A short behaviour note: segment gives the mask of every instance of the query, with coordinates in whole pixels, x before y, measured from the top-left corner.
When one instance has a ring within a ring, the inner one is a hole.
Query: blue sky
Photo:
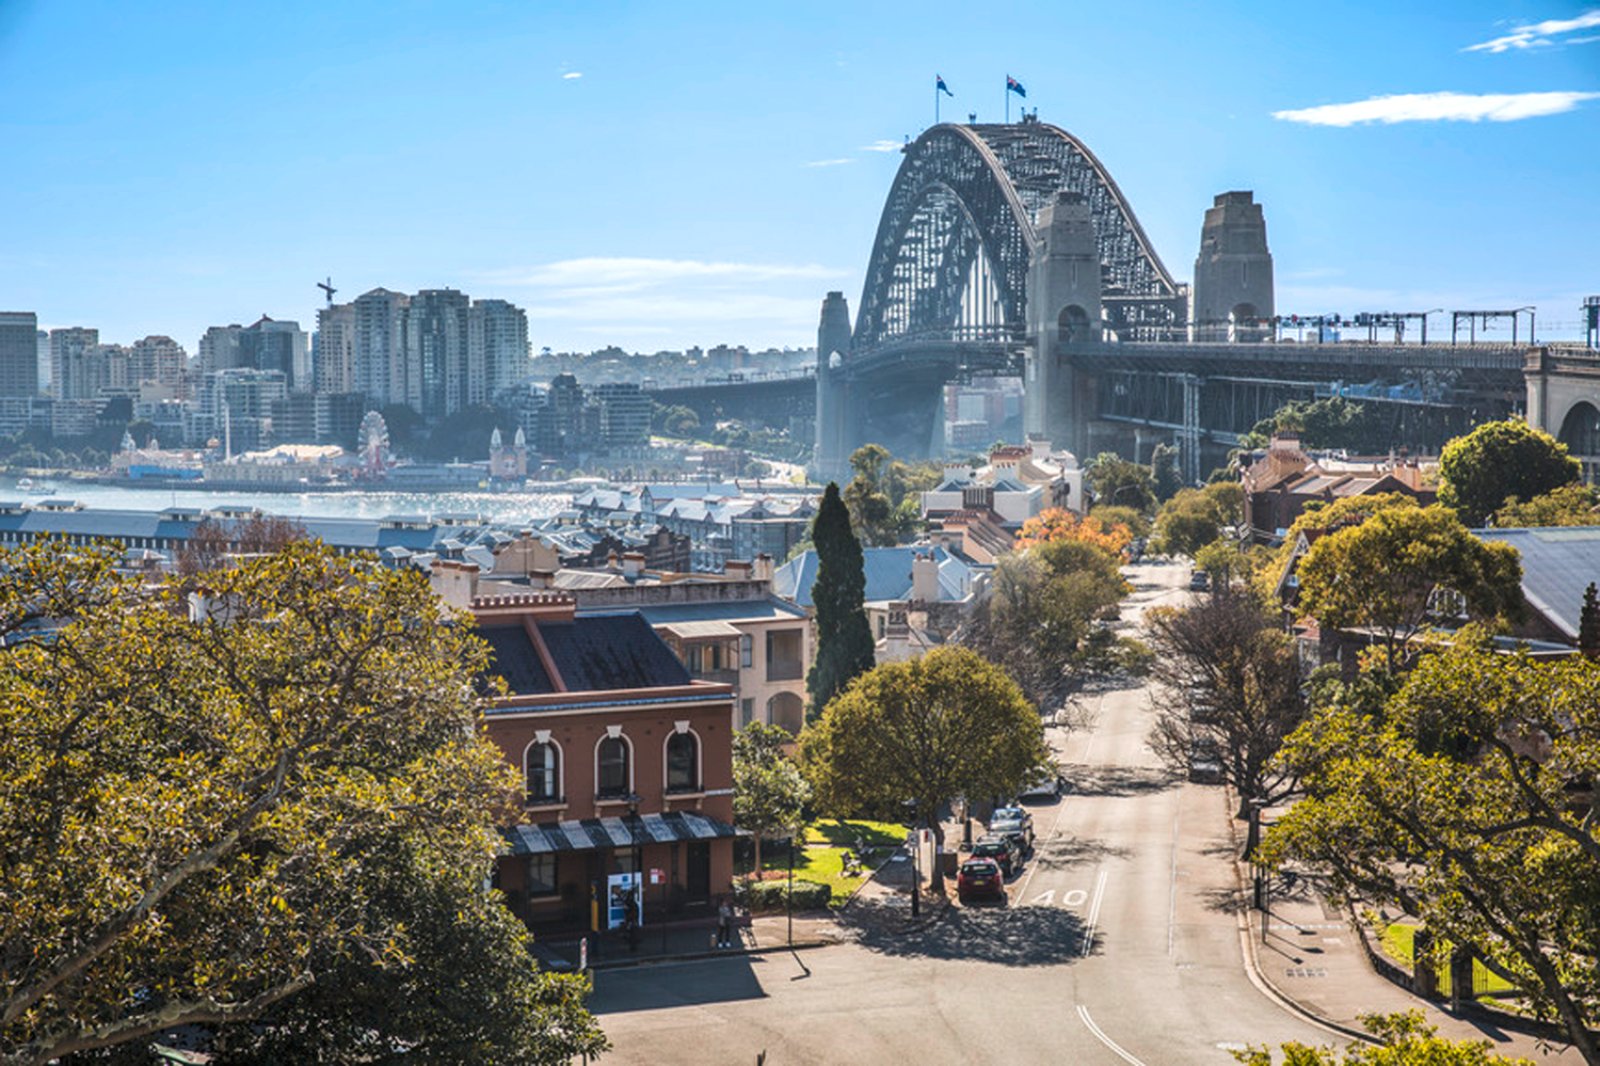
[[[448,285],[527,306],[533,345],[564,349],[811,344],[822,293],[840,287],[857,304],[863,268],[903,138],[931,124],[935,72],[956,92],[943,115],[1000,119],[1007,72],[1022,80],[1041,118],[1079,134],[1115,176],[1172,272],[1190,276],[1202,212],[1217,191],[1249,187],[1265,205],[1282,313],[1539,305],[1541,334],[1576,332],[1580,298],[1600,288],[1600,6],[1551,2],[1098,4],[1064,3],[449,3],[0,0],[0,309],[37,310],[43,325],[97,325],[108,341],[166,332],[192,349],[204,327],[269,315],[311,323],[321,298],[312,283],[331,273],[342,299],[379,285],[405,290]]]

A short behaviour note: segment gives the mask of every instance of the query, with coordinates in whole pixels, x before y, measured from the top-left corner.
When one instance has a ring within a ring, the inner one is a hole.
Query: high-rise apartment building
[[[182,398],[188,356],[183,347],[170,337],[162,335],[153,335],[134,342],[130,350],[129,376],[136,387],[148,383],[171,389],[174,398]]]
[[[490,402],[526,377],[530,368],[527,315],[524,310],[504,300],[486,299],[474,301],[469,320],[469,393],[467,403],[472,404]]]
[[[209,328],[199,341],[197,356],[197,371],[202,376],[216,371],[236,368],[242,366],[240,351],[240,336],[244,328],[236,323],[228,326],[216,326]]]
[[[407,373],[406,314],[410,299],[404,294],[379,288],[357,297],[351,304],[355,318],[352,352],[352,374],[354,391],[365,394],[374,405],[404,404],[420,411],[420,381],[413,383]]]
[[[0,396],[33,398],[39,391],[38,363],[37,318],[34,312],[0,312]]]
[[[468,357],[468,324],[470,300],[464,293],[452,289],[422,290],[411,298],[407,314],[406,334],[408,375],[414,373],[420,379],[420,405],[416,408],[425,418],[436,419],[452,414],[466,406],[471,374]]]
[[[315,391],[319,394],[347,394],[355,391],[355,364],[356,317],[354,304],[329,305],[319,310],[313,352]]]
[[[274,320],[264,315],[257,321],[239,332],[239,366],[246,369],[278,372],[284,375],[285,384],[292,391],[306,391],[312,387],[308,337],[295,321]]]
[[[37,360],[38,388],[41,393],[49,393],[51,382],[51,369],[49,331],[37,330]]]
[[[98,329],[79,327],[62,327],[50,331],[52,378],[52,396],[59,400],[91,399],[97,395],[104,379],[103,356],[100,350]]]
[[[636,382],[612,382],[598,385],[593,392],[599,411],[600,436],[608,448],[620,448],[647,445],[649,440],[652,406],[652,399]]]

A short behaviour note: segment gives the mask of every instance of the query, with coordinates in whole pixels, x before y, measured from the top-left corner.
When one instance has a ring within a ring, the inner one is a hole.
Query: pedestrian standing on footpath
[[[730,900],[724,895],[719,906],[718,917],[718,929],[717,944],[718,948],[732,948],[732,936],[733,908]]]

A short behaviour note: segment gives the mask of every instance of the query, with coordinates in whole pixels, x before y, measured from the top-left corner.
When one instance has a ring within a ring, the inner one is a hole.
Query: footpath
[[[1243,910],[1241,937],[1246,938],[1245,963],[1264,990],[1290,1009],[1353,1039],[1366,1036],[1359,1016],[1421,1010],[1442,1037],[1491,1041],[1497,1054],[1553,1064],[1581,1063],[1581,1058],[1564,1044],[1553,1044],[1472,1014],[1451,1012],[1446,1005],[1418,997],[1374,971],[1358,931],[1351,927],[1344,912],[1331,906],[1303,880],[1291,886],[1278,879],[1266,913],[1249,906]],[[1243,862],[1235,863],[1241,899],[1249,902],[1250,870]]]

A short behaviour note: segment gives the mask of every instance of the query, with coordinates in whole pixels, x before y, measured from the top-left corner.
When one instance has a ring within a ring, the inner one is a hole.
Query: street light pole
[[[788,850],[788,882],[786,896],[787,941],[789,948],[793,948],[793,896],[794,874],[794,836],[797,830],[791,828]]]
[[[913,864],[913,879],[911,901],[911,914],[914,919],[920,915],[920,834],[921,830],[913,828],[912,856]]]

